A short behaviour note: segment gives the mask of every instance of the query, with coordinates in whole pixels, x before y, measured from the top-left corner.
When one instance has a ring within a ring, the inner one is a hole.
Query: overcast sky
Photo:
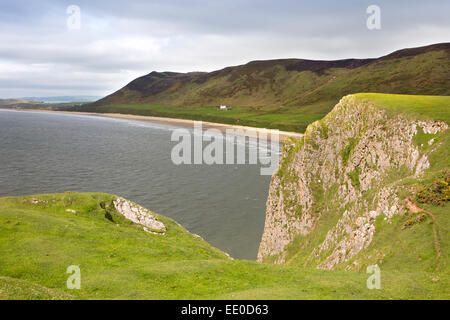
[[[55,0],[37,1],[14,0],[10,1],[0,0],[0,98],[32,96],[81,95],[106,95],[118,89],[137,77],[153,71],[210,71],[255,60],[285,58],[330,59],[378,57],[399,49],[450,41],[450,0],[368,1],[361,0],[345,1],[287,1],[179,0],[75,1]],[[368,5],[377,4],[381,10],[381,30],[369,30],[366,25]],[[67,11],[68,5],[77,5],[81,11],[79,29],[68,28],[67,20],[75,21]]]

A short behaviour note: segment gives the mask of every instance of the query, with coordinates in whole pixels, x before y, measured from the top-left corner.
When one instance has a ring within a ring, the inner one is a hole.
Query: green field
[[[450,298],[443,274],[414,271],[402,272],[392,269],[382,273],[382,290],[368,290],[365,282],[369,275],[363,272],[335,271],[324,271],[308,268],[262,264],[250,261],[228,259],[226,255],[188,232],[170,219],[157,215],[168,229],[165,236],[149,234],[117,213],[113,215],[113,222],[105,218],[105,212],[99,203],[111,201],[114,196],[108,194],[67,192],[63,194],[52,194],[21,197],[0,198],[0,299],[373,299]],[[69,265],[78,265],[81,271],[81,289],[66,289],[67,269]],[[68,208],[78,211],[74,213],[66,212]],[[40,200],[37,204],[30,203],[32,199]]]
[[[124,104],[109,106],[102,106],[93,108],[86,106],[76,109],[79,111],[90,111],[104,113],[116,113],[142,115],[186,119],[231,124],[237,124],[247,126],[277,129],[287,131],[304,132],[307,126],[311,123],[323,117],[330,106],[334,105],[333,101],[329,101],[324,107],[323,104],[310,106],[310,111],[305,109],[301,114],[294,109],[290,109],[280,112],[280,108],[266,107],[257,108],[249,107],[237,107],[227,111],[220,110],[216,107],[186,107],[128,104]]]
[[[390,112],[409,114],[415,118],[439,120],[444,121],[450,124],[450,96],[440,96],[418,95],[383,94],[377,93],[359,93],[354,95],[361,99]]]

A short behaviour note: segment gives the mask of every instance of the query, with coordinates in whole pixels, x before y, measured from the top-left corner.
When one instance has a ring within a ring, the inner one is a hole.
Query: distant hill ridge
[[[256,61],[211,72],[195,72],[183,73],[154,71],[132,81],[124,87],[91,105],[83,106],[84,111],[115,112],[159,116],[164,116],[277,128],[287,130],[303,131],[309,123],[319,119],[329,112],[342,96],[359,92],[438,95],[450,95],[448,80],[450,76],[450,43],[440,43],[422,47],[399,50],[379,58],[361,59],[347,59],[330,61],[297,59],[284,59]],[[217,111],[213,107],[223,104],[234,106],[233,110],[228,112]]]
[[[397,59],[408,58],[436,51],[446,51],[448,56],[450,48],[450,43],[442,43],[423,47],[399,50],[385,56],[373,59],[348,59],[328,61],[322,60],[290,59],[282,59],[258,61],[252,61],[246,64],[233,67],[227,67],[223,69],[211,72],[191,72],[187,73],[167,72],[158,72],[154,71],[142,77],[137,78],[131,82],[122,89],[98,101],[98,104],[112,102],[121,91],[125,89],[139,92],[144,97],[153,96],[168,90],[173,93],[176,89],[169,90],[178,82],[192,82],[198,84],[202,84],[214,78],[229,76],[229,81],[237,80],[241,76],[250,75],[256,72],[261,72],[276,66],[280,66],[284,67],[286,71],[294,71],[299,72],[310,71],[320,75],[324,75],[326,70],[334,68],[355,69],[375,62],[386,61]]]

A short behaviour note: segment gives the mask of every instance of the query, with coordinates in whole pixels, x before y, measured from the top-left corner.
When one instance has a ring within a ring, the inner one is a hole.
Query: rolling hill
[[[94,103],[77,108],[81,111],[111,112],[181,118],[282,129],[283,130],[303,132],[308,124],[323,117],[329,112],[342,96],[353,93],[362,92],[437,95],[450,95],[448,83],[450,76],[450,43],[442,43],[429,46],[400,50],[379,58],[371,59],[350,59],[331,61],[322,61],[298,59],[287,59],[250,62],[244,65],[230,67],[208,73],[204,72],[178,73],[174,72],[152,72],[134,80],[121,89]],[[232,105],[233,110],[218,110],[217,105]]]

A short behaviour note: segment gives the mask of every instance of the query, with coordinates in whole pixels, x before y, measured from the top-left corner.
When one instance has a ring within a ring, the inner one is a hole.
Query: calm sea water
[[[114,193],[134,201],[153,211],[175,219],[190,231],[200,235],[211,244],[223,250],[236,258],[255,259],[263,229],[265,217],[265,205],[271,176],[260,176],[260,165],[173,165],[170,156],[172,148],[176,143],[170,141],[173,126],[144,122],[77,115],[0,110],[0,197],[8,196],[69,191]]]

